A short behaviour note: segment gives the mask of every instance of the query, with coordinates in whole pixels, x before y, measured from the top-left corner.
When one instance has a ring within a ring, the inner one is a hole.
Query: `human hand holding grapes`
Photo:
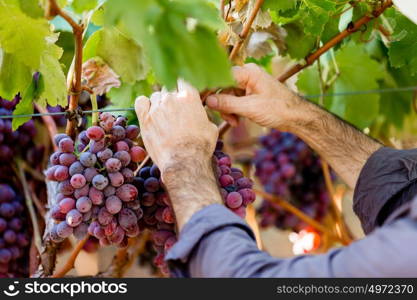
[[[137,99],[135,105],[136,112],[140,123],[142,137],[146,148],[153,161],[159,168],[161,172],[161,178],[168,192],[175,214],[178,229],[181,230],[194,213],[208,205],[217,203],[221,204],[222,200],[213,170],[212,163],[212,156],[215,149],[218,135],[218,128],[210,122],[203,107],[198,91],[183,81],[178,81],[178,92],[168,92],[164,90],[155,93],[149,98],[142,96]]]
[[[238,116],[243,116],[260,125],[266,127],[280,129],[292,119],[292,113],[295,111],[290,108],[296,104],[298,97],[284,85],[267,73],[261,68],[254,64],[248,64],[243,66],[235,66],[232,70],[238,88],[245,90],[245,96],[239,97],[233,95],[225,94],[212,95],[208,97],[206,103],[211,108],[220,111],[224,119],[229,122],[232,126],[236,126],[238,122]]]
[[[146,148],[152,159],[162,172],[179,161],[194,159],[209,161],[214,151],[218,134],[218,130],[214,123],[210,122],[203,107],[198,91],[180,79],[178,82],[178,91],[174,92],[168,92],[164,89],[160,92],[154,92],[150,98],[142,96],[137,98],[135,105],[136,112],[139,120],[143,139]]]

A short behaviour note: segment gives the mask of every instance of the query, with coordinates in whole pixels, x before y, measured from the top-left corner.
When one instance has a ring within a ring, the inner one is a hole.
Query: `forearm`
[[[173,163],[162,171],[162,179],[171,200],[175,214],[179,232],[192,216],[192,215],[206,206],[211,204],[222,203],[220,192],[214,174],[211,160],[195,155],[189,158],[174,158]]]
[[[292,102],[294,114],[291,119],[287,124],[285,130],[293,133],[302,139],[321,156],[324,160],[328,162],[341,178],[352,188],[354,188],[361,170],[370,155],[383,146],[380,143],[369,137],[351,125],[320,107],[295,95]]]

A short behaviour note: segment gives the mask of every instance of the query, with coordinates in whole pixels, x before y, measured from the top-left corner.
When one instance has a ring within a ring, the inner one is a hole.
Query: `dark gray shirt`
[[[244,221],[222,205],[216,204],[208,206],[196,213],[184,227],[178,241],[168,253],[166,258],[170,266],[172,276],[177,277],[417,277],[417,198],[413,198],[417,193],[417,150],[396,150],[388,148],[381,148],[370,157],[362,170],[355,189],[354,198],[354,209],[361,221],[364,230],[368,235],[364,239],[357,241],[346,247],[338,248],[321,255],[307,255],[290,258],[275,258],[258,249],[252,231]]]

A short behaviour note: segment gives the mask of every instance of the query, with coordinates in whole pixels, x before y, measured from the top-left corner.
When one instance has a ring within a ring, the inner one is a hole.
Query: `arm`
[[[417,263],[415,259],[414,246],[404,247],[404,245],[415,245],[416,239],[410,238],[417,234],[417,224],[415,218],[409,214],[375,231],[366,238],[356,242],[347,247],[335,249],[325,254],[314,256],[310,255],[284,259],[274,258],[257,248],[256,243],[250,230],[244,222],[223,207],[214,205],[205,208],[196,214],[186,226],[181,234],[179,241],[170,251],[167,258],[173,261],[175,276],[206,277],[350,277],[417,277]]]
[[[238,87],[246,91],[246,96],[240,97],[225,94],[213,95],[207,98],[207,106],[220,111],[226,120],[236,126],[237,120],[234,114],[246,117],[262,126],[290,132],[300,137],[325,159],[339,175],[350,187],[354,188],[361,169],[370,155],[382,146],[382,145],[367,136],[349,124],[316,105],[296,95],[285,86],[254,64],[249,64],[242,67],[234,67],[233,71]]]
[[[177,224],[180,231],[193,214],[209,204],[222,203],[221,197],[214,174],[211,161],[218,136],[218,128],[209,121],[201,101],[198,91],[179,80],[178,85],[178,92],[169,93],[164,90],[153,94],[150,99],[142,96],[136,100],[135,107],[140,123],[142,137],[146,148],[153,161],[161,171],[161,177],[170,197],[176,217]]]

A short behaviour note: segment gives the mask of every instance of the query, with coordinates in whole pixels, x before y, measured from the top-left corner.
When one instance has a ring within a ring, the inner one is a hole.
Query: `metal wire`
[[[407,87],[393,88],[379,89],[359,91],[351,91],[335,93],[316,94],[308,95],[303,95],[303,97],[308,98],[331,97],[335,97],[357,95],[375,94],[388,93],[397,93],[402,92],[417,91],[417,86],[411,86]],[[38,113],[29,114],[13,115],[0,115],[0,119],[25,118],[31,117],[54,116],[63,115],[67,115],[66,111],[62,112],[58,112]],[[97,112],[115,112],[130,111],[134,111],[134,107],[130,108],[112,108],[106,109],[90,110],[82,111],[82,114],[91,114]]]

